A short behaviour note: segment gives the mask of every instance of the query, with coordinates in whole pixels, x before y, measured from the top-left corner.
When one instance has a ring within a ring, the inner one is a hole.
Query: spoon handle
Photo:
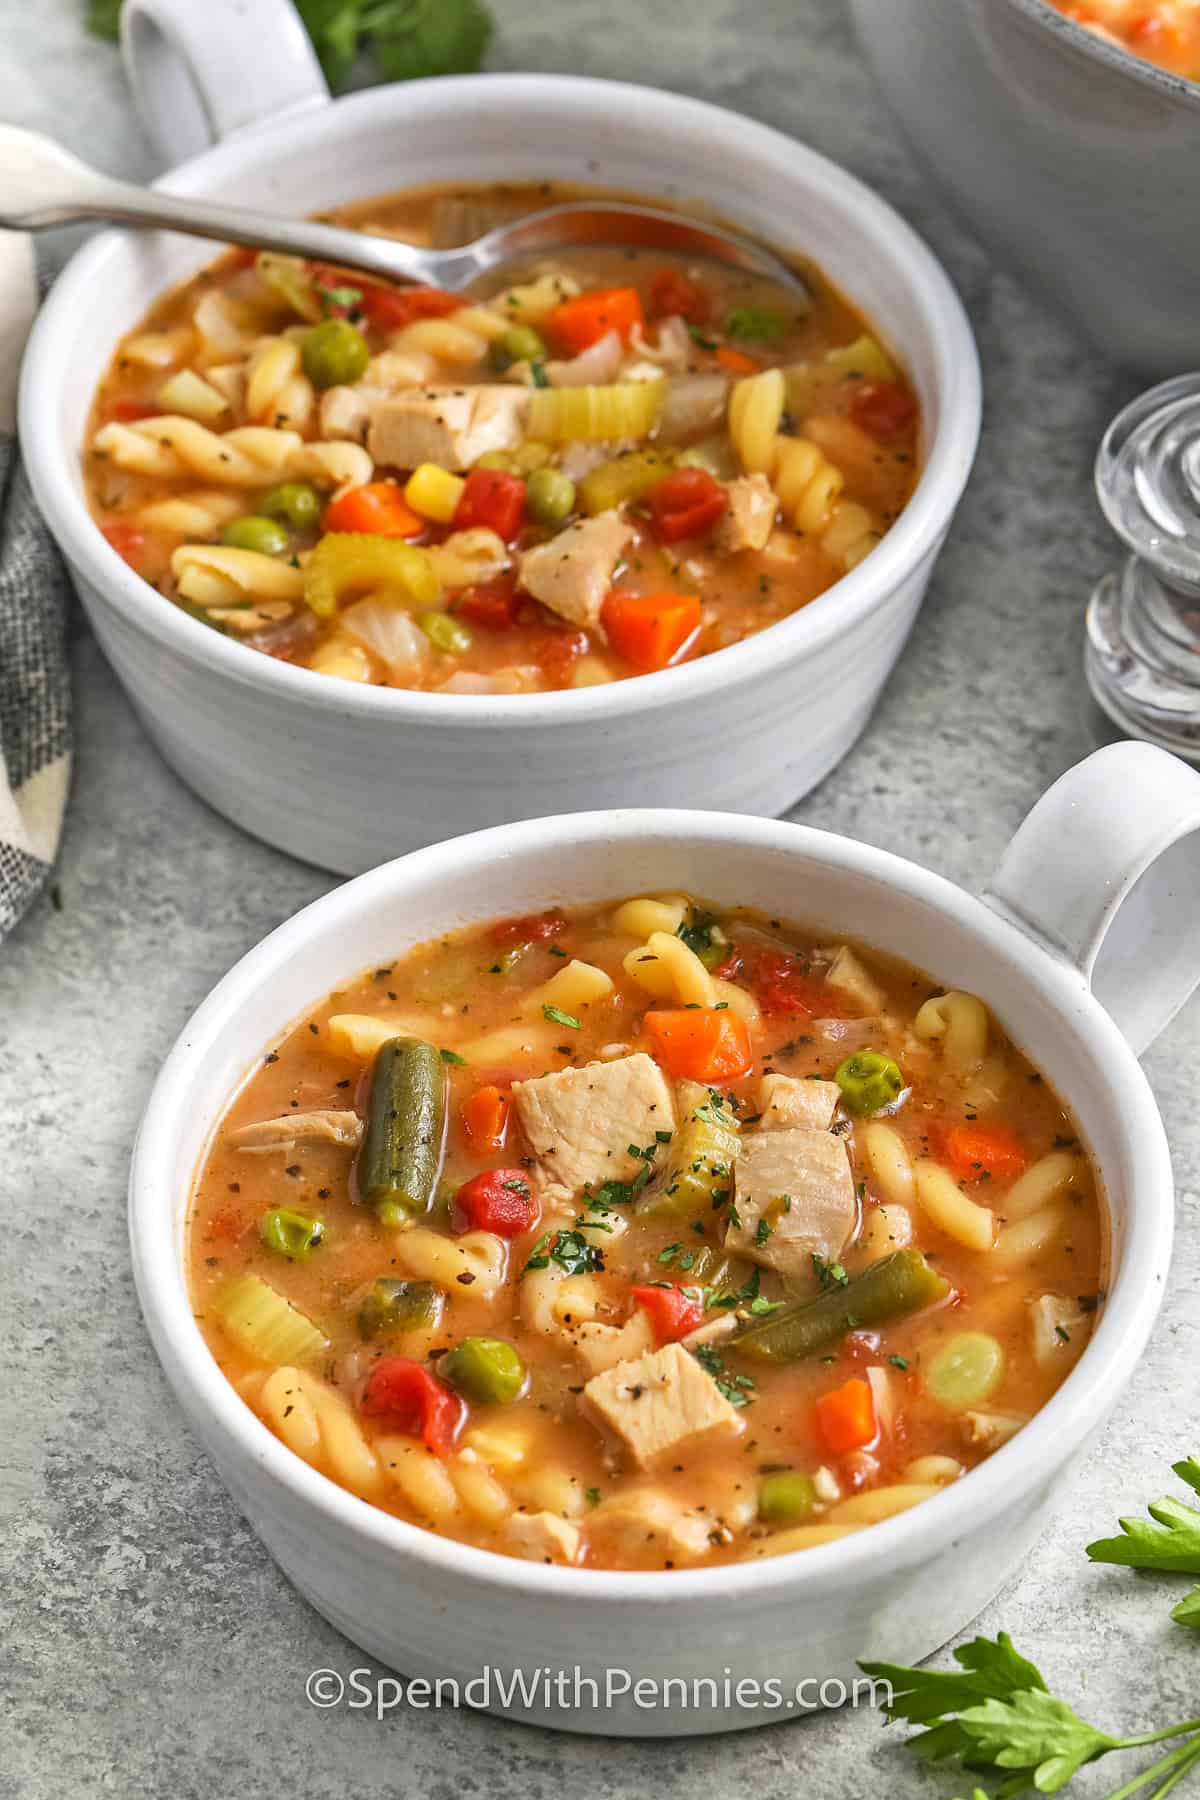
[[[426,282],[446,279],[445,258],[404,243],[305,220],[290,220],[244,208],[172,195],[109,178],[81,162],[49,138],[16,127],[0,126],[0,166],[5,172],[0,197],[0,226],[33,232],[82,220],[105,219],[116,223],[172,229],[221,242],[314,259],[399,280]]]

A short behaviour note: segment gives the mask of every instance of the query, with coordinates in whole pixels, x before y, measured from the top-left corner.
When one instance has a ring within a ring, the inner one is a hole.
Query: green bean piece
[[[360,1306],[357,1317],[360,1334],[366,1341],[377,1336],[424,1328],[436,1328],[440,1323],[445,1305],[445,1293],[431,1282],[381,1279],[375,1282]]]
[[[233,520],[224,527],[221,533],[221,541],[224,545],[269,556],[279,556],[289,549],[289,536],[280,524],[269,518],[247,515]]]
[[[843,1284],[824,1291],[815,1298],[788,1306],[747,1328],[728,1343],[730,1350],[757,1360],[779,1364],[789,1364],[830,1350],[848,1331],[873,1328],[935,1304],[950,1294],[950,1283],[929,1266],[921,1252],[907,1247],[876,1262]]]
[[[302,344],[302,360],[304,371],[316,387],[322,389],[342,385],[351,385],[359,380],[365,372],[370,358],[370,352],[364,335],[346,319],[326,319],[306,332]]]
[[[813,1478],[799,1471],[773,1471],[761,1480],[758,1493],[758,1516],[766,1522],[778,1525],[796,1524],[808,1518],[815,1508],[816,1494]]]
[[[575,505],[575,483],[560,470],[550,467],[543,467],[533,471],[527,479],[527,504],[530,514],[538,523],[548,526],[560,525],[571,515]]]
[[[417,623],[435,647],[446,654],[461,655],[469,649],[473,640],[471,631],[466,624],[447,613],[438,611],[427,611],[417,615]]]
[[[322,509],[322,499],[316,488],[309,483],[296,481],[280,483],[268,490],[259,500],[256,510],[263,517],[284,519],[296,529],[308,529],[318,523]]]
[[[445,1134],[445,1069],[439,1049],[419,1039],[400,1037],[386,1041],[377,1053],[372,1074],[363,1140],[355,1167],[358,1194],[386,1225],[406,1225],[428,1212],[438,1182]]]
[[[474,1335],[465,1339],[438,1361],[438,1376],[470,1400],[482,1403],[508,1404],[519,1396],[526,1382],[525,1365],[515,1348],[505,1340]]]
[[[848,1111],[858,1116],[866,1116],[877,1112],[892,1102],[904,1088],[904,1077],[897,1063],[882,1052],[868,1050],[856,1052],[842,1062],[835,1072],[834,1079],[841,1090],[844,1103]]]
[[[529,327],[516,325],[505,331],[490,347],[489,358],[493,366],[502,371],[521,361],[533,363],[543,360],[547,353],[545,343],[537,332]]]
[[[996,1338],[981,1332],[961,1332],[948,1339],[930,1360],[924,1371],[924,1386],[931,1395],[950,1410],[961,1410],[975,1405],[989,1394],[999,1379],[1004,1365],[1004,1352]]]
[[[277,1208],[265,1213],[260,1222],[260,1235],[265,1247],[290,1260],[304,1260],[324,1241],[325,1227],[321,1220],[286,1208]]]

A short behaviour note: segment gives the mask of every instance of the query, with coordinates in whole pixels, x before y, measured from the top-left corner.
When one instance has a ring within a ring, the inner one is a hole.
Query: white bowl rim
[[[1062,13],[1048,0],[1008,0],[1010,4],[1045,28],[1055,31],[1072,47],[1100,61],[1115,72],[1134,78],[1176,100],[1195,105],[1200,99],[1200,83],[1162,68],[1121,45],[1110,43],[1083,24]]]
[[[1014,1498],[1073,1455],[1104,1416],[1141,1355],[1161,1302],[1173,1233],[1173,1177],[1165,1131],[1144,1073],[1124,1037],[1075,969],[1057,960],[983,902],[944,878],[888,852],[800,824],[703,811],[632,809],[517,821],[417,850],[330,891],[274,930],[236,964],[195,1011],[159,1073],[139,1132],[130,1173],[129,1218],[135,1277],[145,1319],[173,1386],[253,1463],[301,1504],[382,1550],[496,1590],[531,1590],[549,1600],[662,1603],[754,1597],[801,1578],[808,1595],[878,1578],[929,1559],[940,1546],[995,1519]],[[376,1508],[312,1469],[262,1424],[219,1368],[192,1313],[172,1213],[161,1197],[171,1187],[175,1133],[198,1060],[235,1024],[247,996],[270,982],[301,944],[342,916],[370,910],[382,897],[434,884],[469,863],[480,868],[546,855],[569,833],[573,843],[672,840],[729,848],[770,848],[901,894],[910,905],[951,916],[990,952],[1036,974],[1044,994],[1059,1017],[1075,1018],[1095,1070],[1119,1095],[1128,1138],[1140,1146],[1121,1264],[1089,1344],[1065,1382],[1017,1436],[953,1484],[909,1511],[834,1543],[775,1557],[699,1569],[645,1572],[561,1568],[527,1562],[440,1536]]]
[[[105,278],[106,266],[127,252],[129,233],[108,230],[77,254],[53,286],[32,332],[21,377],[20,428],[30,478],[39,506],[68,557],[127,623],[191,665],[210,666],[232,682],[341,715],[476,728],[550,726],[622,717],[659,703],[700,701],[823,646],[889,601],[945,534],[970,472],[981,425],[981,379],[977,348],[962,304],[948,277],[926,244],[888,203],[839,165],[783,133],[711,103],[622,82],[561,75],[492,74],[452,77],[366,89],[332,103],[349,128],[364,130],[382,112],[474,105],[482,92],[517,111],[561,94],[652,114],[666,137],[674,120],[704,127],[715,141],[736,129],[739,153],[786,151],[794,167],[806,168],[842,206],[849,220],[890,241],[892,254],[907,264],[929,335],[941,415],[912,498],[874,552],[822,595],[761,633],[674,669],[586,689],[522,695],[447,695],[352,684],[284,663],[212,631],[154,593],[104,540],[77,487],[79,447],[63,443],[47,423],[56,418],[55,394],[73,374],[66,354],[74,311]],[[286,142],[315,117],[307,111],[267,120],[173,169],[155,185],[178,193],[205,193],[237,171],[245,150]]]

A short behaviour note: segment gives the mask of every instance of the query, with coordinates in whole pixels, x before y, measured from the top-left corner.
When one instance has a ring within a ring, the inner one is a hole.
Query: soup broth
[[[594,685],[661,669],[743,640],[817,598],[869,553],[909,499],[917,472],[919,421],[913,390],[882,340],[815,268],[803,268],[807,295],[712,262],[695,263],[646,249],[578,246],[461,295],[381,286],[349,273],[275,256],[231,253],[164,300],[121,344],[97,394],[84,457],[88,495],[98,526],[139,575],[207,625],[274,657],[359,683],[465,694],[521,693]],[[546,184],[521,189],[423,189],[328,215],[340,223],[421,243],[453,243],[580,191]]]
[[[861,947],[829,942],[775,920],[670,894],[492,924],[424,945],[333,994],[271,1049],[224,1116],[197,1180],[188,1241],[195,1313],[218,1364],[267,1426],[325,1476],[408,1522],[505,1554],[592,1568],[665,1569],[769,1556],[839,1538],[931,1497],[1009,1439],[1055,1393],[1084,1347],[1103,1294],[1104,1226],[1094,1170],[1063,1103],[977,1000]]]

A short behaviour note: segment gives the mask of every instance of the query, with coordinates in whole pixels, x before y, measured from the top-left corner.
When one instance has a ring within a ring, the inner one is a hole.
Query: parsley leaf
[[[815,1274],[822,1288],[827,1290],[836,1286],[848,1286],[850,1278],[843,1265],[835,1261],[827,1261],[816,1252],[810,1252]]]
[[[1000,1769],[1027,1771],[1038,1792],[1052,1795],[1065,1785],[1083,1765],[1117,1747],[1118,1741],[1081,1720],[1069,1705],[1041,1689],[1017,1693],[1006,1699],[992,1698],[959,1714],[959,1722],[972,1742],[971,1762],[986,1759]]]
[[[577,1030],[581,1029],[581,1021],[575,1016],[552,1004],[544,1004],[542,1008],[543,1015],[547,1021],[568,1028]]]
[[[461,1065],[465,1066],[466,1059],[452,1050],[443,1047],[440,1051],[440,1056],[443,1063],[455,1065]]]
[[[1148,1504],[1149,1521],[1133,1517],[1120,1517],[1121,1536],[1097,1540],[1087,1546],[1087,1554],[1092,1561],[1171,1573],[1200,1574],[1200,1509],[1168,1496]],[[1200,1629],[1200,1584],[1172,1608],[1171,1618],[1188,1628]],[[1174,1472],[1194,1490],[1200,1492],[1200,1461],[1190,1457],[1173,1465]]]
[[[521,1274],[544,1269],[553,1261],[571,1275],[604,1271],[604,1261],[602,1249],[586,1240],[578,1229],[560,1229],[552,1233],[545,1233],[535,1244]]]

